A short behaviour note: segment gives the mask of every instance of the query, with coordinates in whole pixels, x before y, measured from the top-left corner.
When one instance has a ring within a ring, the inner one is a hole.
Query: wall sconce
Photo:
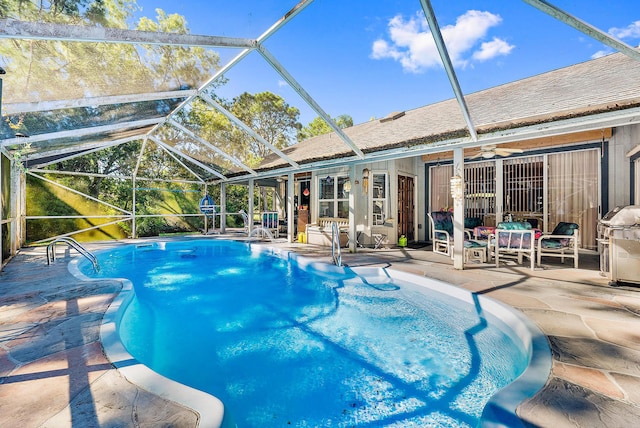
[[[368,189],[369,179],[369,169],[365,168],[364,170],[363,168],[362,187],[363,193],[367,193]]]
[[[460,175],[456,175],[450,178],[450,188],[451,196],[455,203],[461,203],[464,197],[464,185],[462,177]]]
[[[345,192],[350,193],[352,188],[352,186],[350,180],[346,180],[343,185],[343,189]]]

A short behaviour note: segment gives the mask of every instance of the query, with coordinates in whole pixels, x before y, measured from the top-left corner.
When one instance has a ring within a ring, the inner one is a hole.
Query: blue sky
[[[316,0],[265,42],[265,46],[331,117],[348,113],[358,123],[385,116],[392,112],[409,110],[450,98],[454,95],[432,40],[419,0]],[[433,0],[432,4],[463,90],[466,94],[588,60],[611,52],[610,48],[537,10],[522,1],[510,0]],[[154,17],[156,8],[185,16],[192,34],[257,38],[296,4],[298,0],[241,0],[233,2],[226,0],[138,0],[141,15]],[[550,0],[554,5],[636,47],[640,42],[640,8],[637,0]],[[245,91],[254,93],[268,91],[281,95],[289,104],[301,109],[301,122],[305,125],[317,116],[307,105],[255,51],[227,73],[229,82],[218,94],[230,99]],[[238,54],[238,50],[218,49],[223,63]]]

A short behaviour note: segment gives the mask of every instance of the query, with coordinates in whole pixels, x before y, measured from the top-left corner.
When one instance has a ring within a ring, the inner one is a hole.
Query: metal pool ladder
[[[338,266],[342,266],[341,257],[341,251],[339,235],[339,228],[337,222],[332,222],[331,226],[332,234],[332,259],[334,264]]]
[[[54,240],[48,244],[47,249],[47,263],[49,266],[51,262],[55,260],[55,244],[59,242],[66,243],[70,247],[74,248],[76,251],[89,260],[92,264],[95,270],[98,271],[99,269],[97,257],[89,251],[74,239],[69,237],[59,237]]]

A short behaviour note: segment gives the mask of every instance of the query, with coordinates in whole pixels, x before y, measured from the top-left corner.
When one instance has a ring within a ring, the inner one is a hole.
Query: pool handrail
[[[48,244],[46,252],[47,256],[47,264],[50,265],[55,259],[55,244],[59,242],[66,243],[69,247],[73,248],[80,254],[89,260],[92,264],[95,271],[99,271],[99,267],[97,257],[78,242],[74,239],[69,237],[58,237],[52,241]]]
[[[331,222],[332,238],[332,257],[333,263],[337,266],[342,266],[341,257],[341,251],[339,235],[339,228],[337,222]]]

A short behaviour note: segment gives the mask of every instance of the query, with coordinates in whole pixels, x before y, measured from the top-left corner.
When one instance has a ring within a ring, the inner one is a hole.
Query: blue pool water
[[[136,359],[162,375],[218,397],[225,405],[225,424],[242,427],[415,426],[472,427],[478,424],[484,407],[492,395],[518,377],[528,365],[528,354],[496,318],[482,314],[471,304],[421,286],[382,275],[366,275],[310,263],[301,263],[244,243],[216,240],[194,240],[186,242],[165,242],[137,247],[133,245],[99,254],[100,272],[94,274],[90,264],[78,264],[81,272],[90,277],[126,277],[133,282],[135,293],[117,329],[126,348]]]

